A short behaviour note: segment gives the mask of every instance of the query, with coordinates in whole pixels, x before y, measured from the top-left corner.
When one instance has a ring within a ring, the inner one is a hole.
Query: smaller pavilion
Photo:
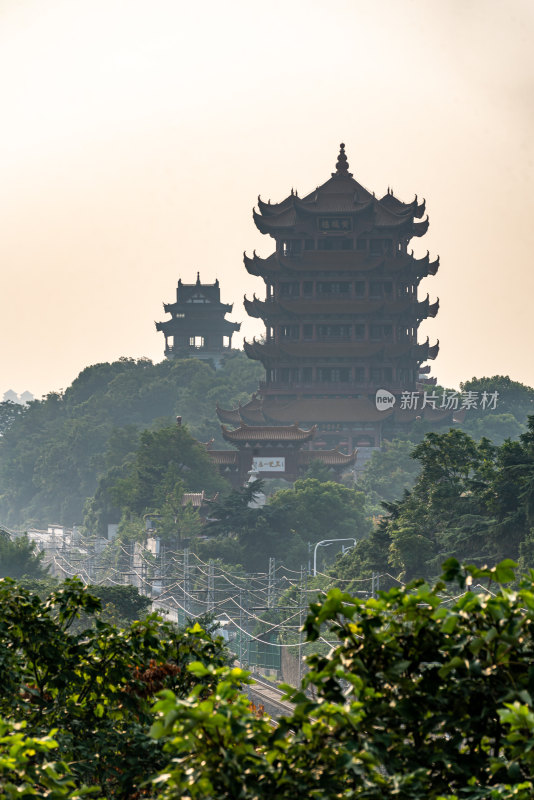
[[[231,313],[233,305],[222,303],[220,299],[220,288],[218,279],[214,284],[202,284],[198,272],[196,284],[185,284],[179,279],[177,287],[176,302],[164,305],[165,312],[171,315],[171,319],[163,322],[155,322],[156,329],[165,335],[165,357],[170,358],[182,358],[190,356],[200,359],[213,360],[216,367],[220,365],[222,356],[230,350],[232,334],[240,330],[240,323],[235,323],[225,319],[226,314]]]

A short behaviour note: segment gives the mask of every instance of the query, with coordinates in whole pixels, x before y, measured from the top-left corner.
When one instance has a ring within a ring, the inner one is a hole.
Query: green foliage
[[[315,459],[310,462],[303,476],[303,480],[314,479],[324,482],[333,481],[335,480],[332,469],[327,466],[320,459]]]
[[[354,581],[354,583],[344,584],[348,592],[361,590],[363,586],[357,582],[367,579],[371,579],[373,574],[379,574],[382,587],[390,586],[391,582],[387,574],[393,569],[390,560],[390,549],[391,541],[386,521],[380,521],[367,537],[357,542],[355,546],[343,555],[339,555],[328,571],[334,579],[346,581]]]
[[[96,800],[94,791],[86,787],[78,789],[66,762],[50,762],[47,757],[54,754],[59,744],[51,736],[31,737],[25,733],[26,723],[13,723],[0,719],[0,789],[2,798],[6,800],[24,800],[32,798],[47,798],[47,800],[77,800],[90,794]]]
[[[44,554],[37,551],[34,543],[30,542],[26,535],[16,538],[12,538],[7,531],[0,528],[0,578],[19,578],[23,576],[30,576],[34,578],[40,578],[46,576],[47,570],[42,563]]]
[[[479,398],[484,391],[488,393],[499,392],[497,405],[494,411],[483,410],[479,403],[477,409],[470,409],[462,426],[464,430],[477,440],[483,437],[489,438],[496,444],[502,444],[507,438],[516,439],[526,428],[528,416],[534,414],[534,388],[512,380],[507,376],[498,376],[475,378],[460,384],[462,392],[471,391],[479,392]]]
[[[0,402],[0,436],[3,436],[9,429],[17,418],[18,417],[25,413],[28,407],[24,405],[10,401]]]
[[[239,536],[245,535],[250,528],[255,526],[255,521],[258,515],[258,509],[250,506],[256,498],[263,490],[263,482],[259,480],[254,480],[242,487],[232,490],[215,504],[212,520],[206,528],[207,533],[213,535],[224,535],[235,534]]]
[[[338,706],[324,705],[314,719],[308,718],[305,704],[273,730],[268,721],[252,711],[247,697],[240,693],[238,684],[249,682],[248,674],[239,668],[211,670],[219,679],[214,694],[199,704],[196,691],[185,700],[176,699],[171,692],[166,692],[154,708],[160,717],[152,729],[152,734],[167,741],[165,749],[172,761],[153,782],[160,800],[183,797],[199,800],[211,798],[240,798],[244,800],[292,800],[296,797],[323,798],[356,797],[349,793],[355,778],[365,779],[367,757],[352,757],[346,749],[341,750],[334,746],[331,733],[335,723],[344,720],[351,726],[352,718]],[[209,674],[210,670],[194,663],[190,668],[200,675]]]
[[[119,507],[127,513],[140,514],[162,508],[165,503],[176,501],[175,491],[178,484],[184,490],[215,492],[226,485],[208,455],[206,449],[191,436],[186,427],[174,425],[155,431],[145,431],[141,434],[139,447],[125,478],[118,480],[112,490],[112,496]]]
[[[314,543],[325,538],[364,537],[369,529],[364,510],[364,498],[361,492],[332,481],[326,482],[311,478],[297,481],[291,489],[283,489],[272,495],[266,505],[260,508],[250,507],[250,503],[262,488],[262,481],[255,481],[240,489],[232,492],[214,507],[212,514],[216,521],[206,525],[206,532],[218,538],[211,545],[205,545],[202,549],[203,557],[224,558],[220,545],[223,537],[230,538],[236,545],[230,552],[230,556],[250,570],[258,569],[258,564],[265,564],[270,556],[283,560],[286,565],[297,568],[308,560],[308,542]]]
[[[495,376],[491,378],[474,378],[462,384],[460,390],[478,392],[478,407],[468,411],[458,428],[475,440],[490,439],[493,444],[500,445],[508,438],[515,440],[526,431],[528,415],[534,413],[534,389],[503,376]],[[382,501],[391,502],[402,497],[404,491],[413,488],[421,466],[411,458],[412,449],[422,441],[427,433],[441,434],[446,432],[422,420],[418,420],[391,441],[384,440],[381,449],[374,452],[357,484],[365,494],[368,512],[374,515],[380,514]],[[483,391],[489,394],[495,391],[499,392],[497,408],[493,411],[481,408],[480,401]]]
[[[61,585],[44,600],[10,581],[0,581],[0,671],[3,677],[0,687],[0,716],[25,723],[28,736],[43,738],[54,727],[59,759],[69,763],[77,785],[100,786],[101,793],[108,798],[133,798],[139,784],[149,772],[162,763],[161,747],[148,738],[148,729],[152,719],[150,707],[155,692],[167,686],[180,696],[185,696],[200,682],[206,695],[211,691],[210,679],[201,680],[185,668],[192,661],[221,666],[228,661],[222,640],[214,640],[197,626],[180,632],[154,615],[121,629],[96,618],[93,624],[81,631],[73,624],[80,615],[93,616],[101,607],[101,601],[88,592],[78,580],[70,580]]]
[[[164,692],[155,707],[158,717],[151,734],[165,743],[168,764],[152,784],[161,800],[186,796],[200,800],[235,796],[247,800],[292,800],[297,797],[375,800],[490,800],[528,799],[534,795],[534,727],[532,662],[534,658],[534,572],[514,591],[498,586],[514,579],[513,563],[505,562],[492,569],[461,566],[453,559],[444,565],[444,577],[468,589],[456,600],[443,596],[446,583],[440,582],[432,588],[421,582],[381,594],[378,599],[361,601],[332,589],[323,601],[313,604],[304,626],[309,643],[326,636],[339,642],[327,656],[319,654],[307,658],[309,669],[301,687],[286,689],[295,709],[274,729],[252,712],[237,685],[249,679],[242,671],[190,663],[189,670],[200,677],[213,676],[217,683],[213,694],[202,700],[195,688],[187,698],[176,698],[172,692]],[[476,585],[483,582],[490,585],[491,593]]]
[[[100,585],[89,585],[86,590],[94,597],[100,600],[101,608],[99,612],[92,611],[88,614],[80,613],[78,621],[72,623],[78,630],[82,630],[83,626],[88,627],[98,618],[120,627],[126,627],[133,622],[145,617],[151,604],[150,598],[139,593],[138,589],[131,585]],[[48,574],[46,578],[23,578],[16,581],[19,588],[37,596],[43,600],[60,588],[61,582]]]
[[[85,528],[93,534],[104,538],[108,537],[108,524],[117,524],[120,520],[122,512],[114,490],[119,481],[127,478],[133,458],[132,453],[125,462],[120,466],[111,467],[104,475],[99,478],[97,487],[94,495],[88,498],[85,503],[83,520]]]
[[[107,534],[107,524],[122,519],[120,530],[121,539],[139,539],[144,533],[143,515],[151,512],[158,516],[158,535],[165,541],[179,542],[200,532],[201,524],[198,514],[189,506],[182,506],[183,491],[203,491],[213,494],[227,486],[210,459],[205,448],[194,439],[185,426],[172,425],[153,431],[145,431],[140,435],[138,449],[121,468],[114,467],[101,479],[96,493],[86,505],[85,526],[91,530],[95,529],[102,535]]]
[[[66,525],[81,521],[84,502],[96,492],[98,479],[112,468],[120,469],[137,449],[139,430],[169,425],[180,414],[187,423],[192,436],[204,442],[214,438],[221,446],[220,429],[215,412],[216,404],[231,406],[245,400],[256,387],[262,368],[238,351],[225,358],[222,369],[216,370],[208,363],[192,359],[152,363],[148,360],[121,359],[117,362],[94,365],[83,370],[64,394],[52,393],[40,401],[33,401],[27,408],[8,403],[0,404],[0,517],[7,524],[45,526],[51,519]]]
[[[321,539],[363,538],[369,531],[364,509],[364,495],[356,489],[347,487],[333,481],[323,482],[316,479],[297,480],[292,489],[279,491],[271,499],[269,505],[272,515],[271,528],[279,535],[280,551],[291,534],[297,537],[301,541],[299,566],[307,560],[307,542],[314,544]]]
[[[157,535],[163,543],[170,543],[180,548],[191,539],[199,535],[203,529],[203,522],[198,512],[190,502],[183,505],[183,492],[177,492],[168,496],[161,509],[161,513],[157,523]]]
[[[505,558],[520,559],[522,567],[534,567],[531,532],[534,527],[534,416],[529,418],[527,431],[520,435],[519,441],[506,441],[497,447],[485,438],[477,442],[462,430],[454,429],[442,434],[430,433],[413,450],[412,457],[420,463],[421,471],[412,489],[397,501],[384,503],[386,514],[378,523],[370,538],[361,543],[336,565],[336,575],[347,579],[368,578],[373,571],[392,573],[404,581],[421,576],[431,578],[437,574],[442,560],[453,556],[462,560],[495,563]]]
[[[75,800],[91,791],[98,798],[134,800],[144,796],[155,800],[237,798],[244,800],[293,800],[298,797],[352,800],[530,800],[534,794],[534,572],[516,582],[514,561],[506,560],[492,568],[467,565],[450,558],[443,566],[442,579],[432,587],[420,580],[379,594],[376,599],[362,600],[335,589],[311,605],[304,626],[307,644],[335,641],[328,654],[317,652],[307,658],[308,670],[300,687],[285,687],[292,710],[273,727],[265,716],[257,714],[241,687],[251,682],[248,673],[230,665],[222,644],[196,625],[180,633],[153,617],[121,631],[102,622],[79,634],[71,632],[76,614],[96,612],[101,604],[76,581],[66,582],[44,602],[9,581],[0,582],[0,715],[10,721],[0,723],[0,789],[2,797]]]
[[[381,449],[373,453],[366,466],[364,471],[357,484],[357,488],[364,492],[368,511],[376,515],[383,513],[382,502],[394,500],[401,497],[405,491],[411,489],[420,471],[420,465],[411,457],[415,445],[412,441],[395,438],[392,442],[384,441]]]
[[[150,598],[140,594],[136,587],[129,585],[119,586],[93,585],[89,585],[86,590],[92,595],[100,600],[103,608],[111,607],[121,621],[130,623],[141,619],[146,615],[151,603]]]

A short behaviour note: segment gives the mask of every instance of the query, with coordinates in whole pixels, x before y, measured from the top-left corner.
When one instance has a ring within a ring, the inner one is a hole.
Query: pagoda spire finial
[[[337,161],[336,166],[336,172],[331,174],[334,176],[341,176],[352,177],[352,173],[349,172],[349,166],[346,154],[345,153],[345,144],[341,142],[340,146],[340,150]]]
[[[198,286],[200,283],[200,278],[199,271],[197,271],[197,280],[196,282]]]

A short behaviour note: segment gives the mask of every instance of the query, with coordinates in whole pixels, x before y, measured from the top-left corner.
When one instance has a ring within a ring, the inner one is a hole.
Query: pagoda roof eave
[[[282,201],[278,203],[271,204],[270,199],[267,203],[261,200],[261,196],[258,196],[258,207],[261,215],[265,217],[276,215],[291,208],[293,203],[293,195],[290,195]]]
[[[224,409],[220,407],[218,403],[216,405],[216,413],[220,421],[238,426],[240,424],[241,420],[239,409]]]
[[[429,221],[428,216],[425,220],[421,222],[412,222],[412,235],[416,237],[421,237],[425,235],[428,230],[429,226]]]
[[[417,195],[415,196],[414,200],[409,203],[405,203],[403,202],[393,194],[393,191],[388,189],[387,194],[380,198],[380,203],[390,211],[398,213],[405,213],[409,211],[416,218],[420,219],[426,211],[426,201],[424,200],[419,205]]]
[[[421,363],[429,359],[435,359],[439,351],[439,341],[431,347],[427,338],[426,342],[419,344],[409,342],[400,344],[380,342],[360,342],[332,343],[312,341],[308,342],[280,344],[253,342],[244,341],[244,348],[248,357],[265,363],[278,361],[284,357],[288,360],[307,358],[314,359],[321,357],[335,360],[346,358],[358,358],[363,359],[381,357],[387,359],[409,358]]]
[[[415,209],[414,210],[414,217],[419,219],[422,218],[422,217],[426,210],[426,202],[424,199],[421,204],[417,205]]]
[[[332,254],[328,251],[321,251],[315,250],[306,252],[297,258],[287,257],[279,257],[276,252],[265,258],[258,256],[255,251],[252,258],[244,254],[244,263],[248,273],[260,277],[264,277],[272,273],[317,271],[328,272],[352,272],[371,273],[383,268],[386,272],[399,272],[403,270],[409,270],[419,277],[436,274],[439,267],[439,256],[434,262],[430,262],[429,253],[418,259],[411,254],[406,253],[393,256],[372,256],[366,253],[355,251],[337,251],[335,260],[324,258]]]
[[[341,214],[355,217],[369,210],[374,213],[369,223],[371,228],[383,230],[393,230],[405,227],[410,231],[411,235],[422,236],[428,227],[428,220],[421,223],[414,223],[414,214],[411,210],[403,214],[396,214],[383,207],[375,200],[360,204],[356,206],[344,203],[342,201],[334,202],[330,208],[315,208],[298,200],[294,199],[292,206],[285,209],[276,215],[264,216],[253,210],[253,220],[260,233],[273,235],[282,234],[294,228],[300,218],[322,216],[330,214]]]
[[[257,228],[261,233],[274,235],[275,233],[289,230],[295,226],[296,218],[293,208],[274,216],[264,217],[253,209],[253,221]]]
[[[439,300],[430,305],[429,294],[424,301],[416,302],[412,300],[374,301],[352,301],[331,299],[323,301],[306,300],[302,301],[285,302],[277,300],[263,301],[254,296],[253,301],[244,298],[244,307],[249,316],[267,321],[274,318],[291,316],[302,317],[309,315],[317,316],[318,314],[326,316],[331,314],[336,316],[349,315],[357,315],[366,316],[381,313],[393,316],[411,315],[419,320],[436,316],[439,309]]]
[[[373,402],[368,397],[352,398],[331,398],[327,403],[321,398],[308,397],[281,402],[266,396],[261,402],[262,422],[255,430],[268,428],[287,431],[289,425],[293,430],[296,426],[295,419],[304,421],[304,425],[315,426],[329,422],[358,424],[379,423],[391,418],[396,422],[409,422],[421,417],[429,421],[439,421],[447,418],[452,413],[442,409],[433,409],[429,406],[423,409],[401,409],[399,403],[390,409],[378,410]],[[250,432],[254,426],[246,425],[241,417],[239,424]],[[313,454],[326,451],[308,451]],[[258,399],[254,398],[251,402],[256,403]],[[241,413],[245,407],[240,408]],[[311,455],[306,457],[312,459]]]
[[[155,322],[156,329],[158,332],[162,332],[168,335],[173,333],[174,327],[173,323],[176,321],[172,319],[167,321],[159,322]]]

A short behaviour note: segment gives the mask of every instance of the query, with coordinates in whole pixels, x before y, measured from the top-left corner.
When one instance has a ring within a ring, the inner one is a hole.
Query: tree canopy
[[[189,666],[196,676],[217,675],[217,690],[202,704],[197,702],[195,689],[184,703],[166,691],[155,707],[158,719],[151,730],[156,739],[166,741],[167,769],[152,783],[163,800],[184,796],[197,800],[232,797],[248,800],[291,800],[295,797],[410,800],[530,800],[534,791],[534,723],[532,681],[534,598],[532,572],[514,592],[498,586],[514,580],[513,562],[504,562],[494,569],[461,566],[453,559],[444,565],[444,580],[432,587],[420,581],[365,601],[333,589],[324,600],[312,604],[304,626],[308,642],[326,637],[332,647],[327,656],[320,653],[307,657],[309,669],[300,687],[287,689],[294,708],[274,729],[251,711],[237,684],[247,675],[238,669]],[[456,600],[447,595],[447,581],[461,595]]]
[[[261,508],[251,507],[251,502],[263,486],[260,480],[232,492],[215,505],[211,514],[213,520],[206,527],[206,533],[215,537],[214,541],[204,543],[201,549],[202,557],[232,558],[234,563],[240,563],[250,570],[258,569],[258,564],[266,564],[271,556],[284,561],[286,565],[297,568],[308,561],[309,554],[308,545],[326,538],[363,538],[370,529],[365,513],[363,493],[333,481],[324,481],[314,478],[297,480],[292,488],[279,490],[270,497],[267,504]],[[228,542],[234,543],[233,549],[229,549]]]
[[[248,398],[257,387],[262,368],[238,351],[225,358],[222,368],[218,370],[208,363],[194,359],[168,360],[155,364],[146,359],[125,359],[86,367],[63,393],[53,393],[22,408],[11,403],[0,403],[0,520],[13,527],[27,525],[45,526],[51,521],[69,525],[81,522],[84,501],[95,493],[98,480],[111,468],[121,469],[138,447],[140,430],[170,425],[179,414],[188,426],[193,437],[204,442],[213,439],[221,445],[220,427],[215,414],[216,405],[232,406]]]
[[[101,620],[90,628],[74,633],[71,623],[79,613],[99,616],[100,602],[75,581],[67,581],[44,601],[10,581],[0,581],[0,662],[4,671],[0,692],[0,788],[4,797],[48,797],[54,800],[76,800],[88,793],[110,800],[171,800],[188,796],[192,800],[293,800],[297,796],[324,800],[531,800],[534,793],[534,724],[532,663],[534,659],[534,570],[517,580],[511,560],[491,568],[460,564],[452,558],[444,564],[442,577],[433,587],[420,580],[364,600],[335,589],[311,605],[303,626],[307,643],[318,645],[307,659],[308,670],[299,686],[285,686],[291,709],[273,726],[265,715],[252,707],[245,691],[252,678],[240,666],[231,665],[221,639],[215,640],[197,625],[180,632],[153,616],[120,630]]]
[[[421,471],[412,489],[399,499],[385,504],[384,515],[369,538],[337,564],[338,575],[347,579],[367,576],[377,568],[405,580],[420,576],[431,577],[439,574],[439,565],[448,557],[495,564],[504,558],[520,559],[523,567],[534,566],[532,546],[534,519],[534,416],[530,416],[526,433],[521,434],[518,441],[507,440],[498,447],[485,438],[477,442],[462,430],[453,429],[443,434],[430,433],[413,449],[412,457],[421,464]]]
[[[79,580],[70,580],[57,587],[43,600],[36,594],[11,581],[0,581],[0,663],[2,671],[0,690],[0,794],[5,797],[6,787],[24,784],[23,776],[38,789],[57,779],[57,798],[71,795],[61,793],[61,778],[69,788],[93,787],[98,796],[123,800],[136,800],[143,781],[165,763],[162,746],[149,737],[149,727],[153,718],[150,709],[158,690],[168,688],[185,698],[194,686],[202,687],[199,698],[210,693],[215,685],[212,677],[199,678],[185,668],[190,663],[204,663],[212,669],[230,663],[222,639],[214,639],[197,626],[180,632],[154,615],[120,628],[106,622],[100,614],[101,601],[84,588]],[[50,749],[56,753],[58,762],[52,772],[45,766]],[[19,737],[21,756],[33,749],[34,758],[17,760]],[[90,623],[84,628],[73,624],[80,615]],[[31,796],[31,792],[21,795],[13,789],[11,797]],[[10,722],[2,728],[1,716]],[[44,793],[35,792],[36,797],[49,797]],[[55,728],[52,740],[48,735]]]
[[[43,578],[48,571],[43,564],[44,553],[37,551],[35,545],[25,536],[13,538],[7,531],[0,528],[0,578],[21,578],[25,576],[33,578]]]

